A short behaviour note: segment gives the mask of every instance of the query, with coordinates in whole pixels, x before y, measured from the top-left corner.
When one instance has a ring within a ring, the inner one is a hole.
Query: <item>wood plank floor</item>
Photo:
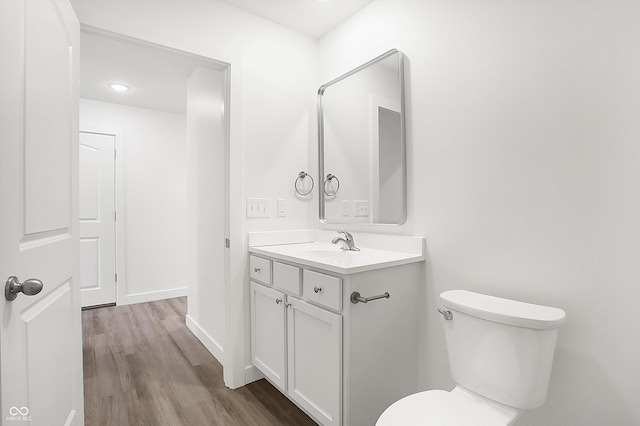
[[[98,308],[83,311],[83,334],[85,421],[86,426],[102,425],[117,426],[139,425],[160,426],[197,426],[220,425],[228,426],[317,425],[264,379],[233,391],[225,387],[222,376],[222,367],[185,326],[186,298],[175,298],[161,301],[131,305]]]

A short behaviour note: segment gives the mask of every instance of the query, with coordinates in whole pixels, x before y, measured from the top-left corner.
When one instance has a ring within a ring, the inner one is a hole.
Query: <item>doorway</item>
[[[229,65],[212,59],[97,30],[83,28],[81,39],[80,129],[91,133],[116,134],[115,191],[116,303],[121,305],[186,296],[188,301],[187,325],[209,350],[224,364],[222,356],[226,338],[227,311],[226,306],[229,257],[225,244],[229,234],[229,152],[228,83]],[[108,86],[111,81],[131,86],[127,93],[115,93]]]

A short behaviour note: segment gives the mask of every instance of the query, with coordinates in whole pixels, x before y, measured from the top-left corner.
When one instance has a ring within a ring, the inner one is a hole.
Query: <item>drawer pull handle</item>
[[[275,303],[278,304],[280,304],[282,301],[282,299],[278,298],[276,300],[275,298]]]
[[[262,270],[259,268],[255,267],[254,270],[254,272],[258,273]]]
[[[318,287],[314,287],[314,289],[313,289],[316,294],[321,292],[322,290],[322,288]]]
[[[350,297],[350,301],[354,304],[361,303],[367,303],[371,301],[386,298],[387,300],[390,296],[388,292],[386,292],[383,294],[375,296],[369,297],[362,297],[359,292],[353,292]]]

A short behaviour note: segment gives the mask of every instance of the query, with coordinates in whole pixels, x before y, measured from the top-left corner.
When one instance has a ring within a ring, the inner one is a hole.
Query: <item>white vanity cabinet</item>
[[[372,426],[385,408],[397,400],[418,390],[417,376],[418,356],[418,307],[420,263],[412,263],[350,273],[341,273],[320,267],[269,256],[263,249],[257,254],[250,254],[250,267],[271,271],[269,278],[251,271],[251,352],[253,364],[279,389],[322,426]],[[390,297],[363,303],[352,303],[350,294],[359,292],[363,298],[389,293]]]
[[[300,278],[302,270],[298,267],[277,262],[272,262],[273,280],[266,279],[262,282],[272,282],[274,288],[268,287],[255,281],[251,281],[251,324],[252,362],[273,383],[309,414],[324,425],[340,426],[341,400],[342,322],[342,316],[338,314],[306,302],[297,296],[301,296]],[[339,278],[329,276],[332,284],[339,285]],[[249,263],[259,263],[265,260],[258,258]],[[319,294],[325,289],[316,288]],[[278,289],[287,289],[286,293]]]

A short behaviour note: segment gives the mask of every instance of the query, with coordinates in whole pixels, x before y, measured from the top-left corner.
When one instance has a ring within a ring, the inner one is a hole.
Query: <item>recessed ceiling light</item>
[[[120,92],[122,92],[130,90],[130,87],[120,83],[113,83],[108,86],[110,87],[114,90]]]

